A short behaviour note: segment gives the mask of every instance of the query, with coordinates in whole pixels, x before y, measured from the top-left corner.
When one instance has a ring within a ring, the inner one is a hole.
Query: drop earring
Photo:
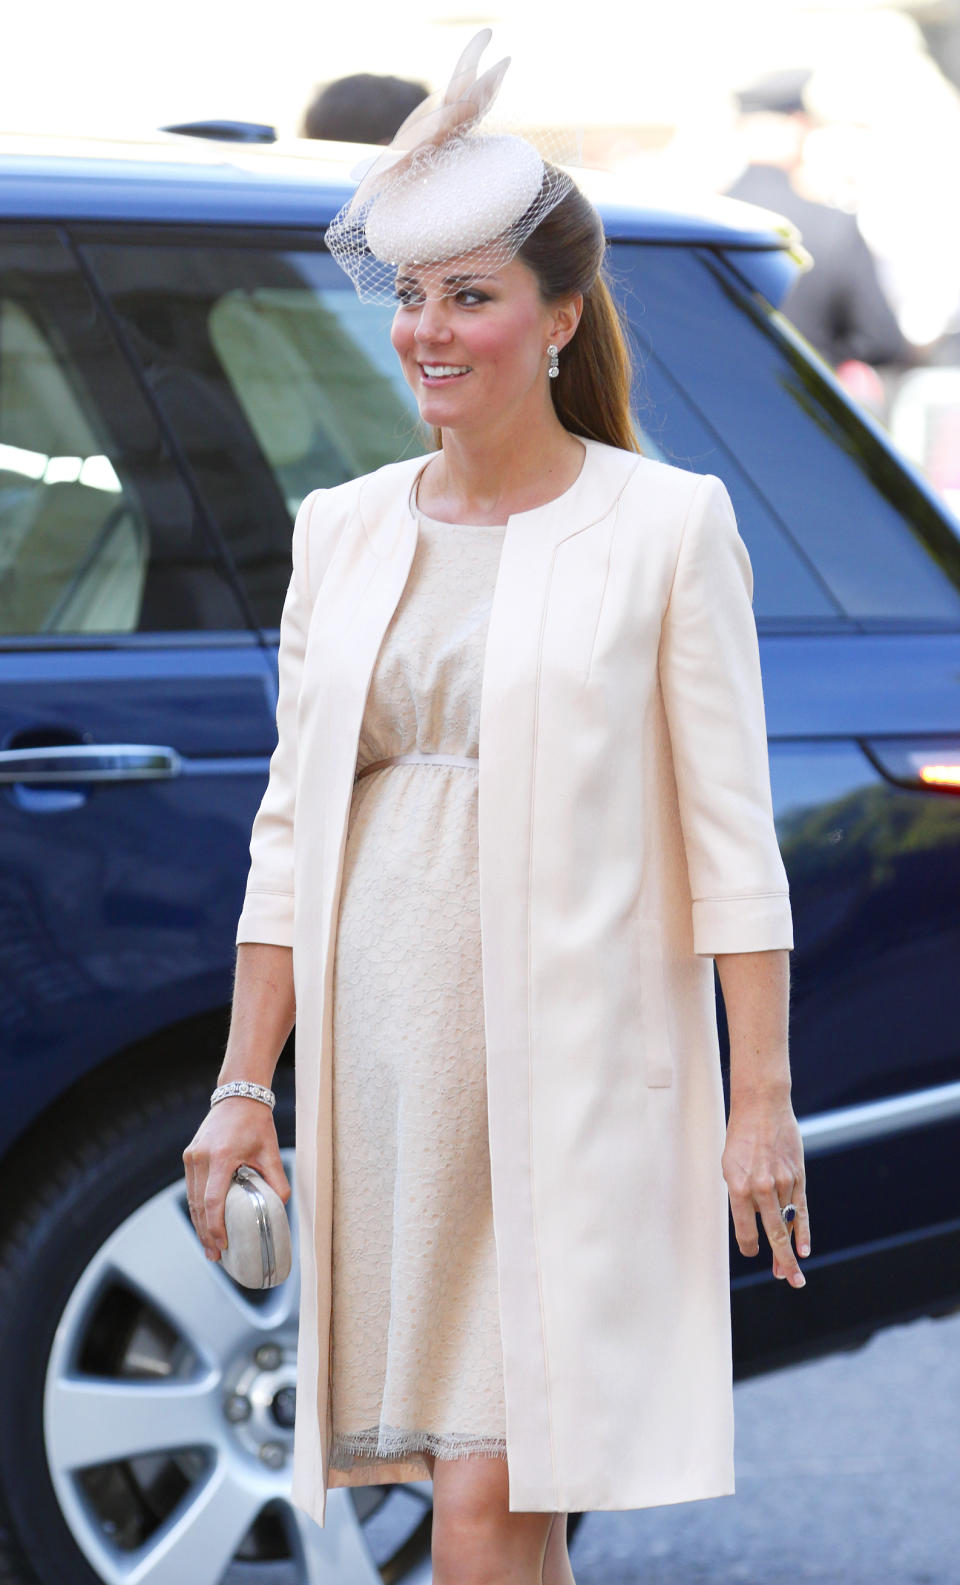
[[[557,378],[559,374],[559,350],[555,344],[550,344],[547,350],[550,361],[548,372],[548,376],[551,380]]]

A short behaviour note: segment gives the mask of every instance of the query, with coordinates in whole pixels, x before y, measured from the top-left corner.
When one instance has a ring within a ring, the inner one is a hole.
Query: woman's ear
[[[562,349],[572,338],[576,332],[583,309],[583,294],[577,294],[571,298],[555,305],[551,323],[550,340]]]

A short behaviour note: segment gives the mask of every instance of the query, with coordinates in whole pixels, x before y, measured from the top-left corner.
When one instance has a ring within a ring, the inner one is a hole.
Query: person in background
[[[813,125],[803,95],[813,71],[801,68],[769,74],[740,90],[735,96],[742,115],[741,126],[750,152],[748,165],[734,183],[726,188],[726,195],[781,213],[799,227],[804,245],[814,258],[814,267],[799,277],[781,306],[785,315],[836,370],[849,363],[879,367],[914,363],[914,351],[902,333],[879,280],[875,261],[853,214],[805,195],[798,186],[805,140]]]
[[[318,90],[303,115],[300,135],[306,138],[388,145],[404,120],[428,95],[428,89],[421,83],[386,75],[358,73],[332,81]]]

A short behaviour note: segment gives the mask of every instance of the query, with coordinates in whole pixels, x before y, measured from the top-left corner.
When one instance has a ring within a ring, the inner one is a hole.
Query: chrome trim
[[[0,783],[42,783],[46,784],[158,779],[169,778],[181,774],[182,764],[179,754],[172,747],[143,744],[69,744],[0,750]]]
[[[901,1132],[960,1117],[960,1081],[812,1115],[799,1121],[807,1158],[835,1149],[868,1142]]]

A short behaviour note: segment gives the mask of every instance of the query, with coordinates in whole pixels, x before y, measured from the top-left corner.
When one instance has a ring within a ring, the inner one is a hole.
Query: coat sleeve
[[[794,947],[788,880],[775,833],[758,640],[752,606],[753,572],[727,490],[720,478],[707,473],[696,487],[683,530],[673,582],[663,621],[660,650],[660,678],[670,737],[692,900],[694,951],[708,955]]]
[[[296,517],[292,540],[292,571],[281,615],[278,663],[277,742],[270,761],[268,783],[252,826],[250,845],[250,863],[244,900],[235,937],[236,944],[252,941],[293,947],[294,873],[293,832],[297,777],[297,719],[301,679],[312,600],[309,593],[308,526],[313,505],[322,491],[313,491],[303,500]]]

